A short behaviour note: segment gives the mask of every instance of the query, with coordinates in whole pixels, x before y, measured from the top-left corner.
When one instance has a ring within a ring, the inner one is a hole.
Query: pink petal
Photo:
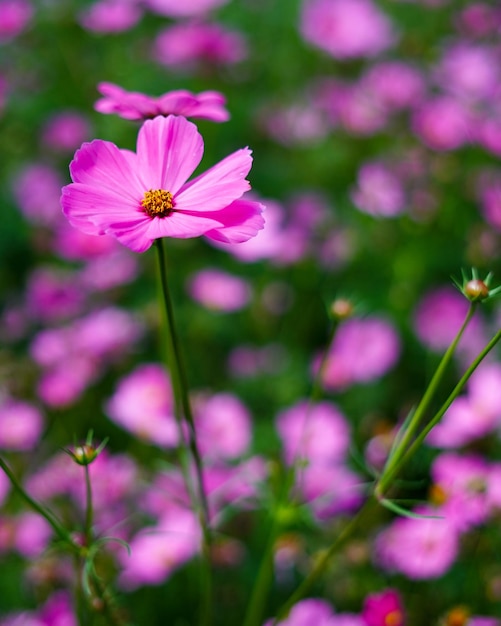
[[[263,205],[257,202],[246,200],[236,200],[223,210],[217,212],[217,216],[225,226],[206,232],[205,236],[211,239],[227,243],[241,243],[255,236],[260,230],[264,228],[265,221],[262,215],[264,209]]]
[[[137,153],[140,176],[147,189],[163,189],[175,194],[191,175],[200,162],[203,154],[203,140],[195,125],[184,118],[171,115],[167,117],[160,116],[145,122],[139,131],[137,145]]]
[[[99,140],[95,140],[90,143],[84,143],[76,153],[74,158],[70,165],[70,173],[74,182],[87,184],[93,187],[101,187],[108,191],[137,202],[142,198],[145,190],[136,173],[137,169],[137,161],[135,153],[125,150],[120,150],[117,146],[110,142]]]
[[[252,162],[251,151],[247,147],[233,153],[205,172],[184,186],[175,197],[176,207],[181,212],[209,212],[223,209],[244,194],[250,187],[249,183],[245,178],[251,168]]]
[[[121,190],[113,190],[103,187],[94,188],[88,184],[74,183],[63,188],[61,200],[63,212],[73,226],[88,234],[104,234],[117,222],[121,224],[128,223],[132,225],[137,222],[151,220],[141,209],[139,201],[120,194]]]
[[[151,222],[148,231],[148,235],[153,239],[161,237],[174,237],[181,238],[198,237],[215,228],[221,226],[219,219],[219,213],[208,216],[204,214],[191,215],[176,211],[168,217],[162,218],[154,218]]]

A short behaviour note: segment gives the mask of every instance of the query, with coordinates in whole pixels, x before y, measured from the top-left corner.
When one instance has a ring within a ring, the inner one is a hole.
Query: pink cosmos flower
[[[26,0],[2,0],[0,3],[0,43],[7,42],[19,35],[27,26],[31,20],[33,15],[33,8],[30,2]]]
[[[393,325],[388,320],[375,316],[359,319],[351,319],[341,326],[330,348],[323,374],[323,383],[326,389],[342,390],[356,383],[366,383],[381,377],[395,365],[400,355],[400,339]],[[318,358],[314,363],[314,368],[318,367]]]
[[[45,145],[54,150],[61,151],[73,151],[84,141],[90,136],[90,125],[86,117],[75,111],[67,110],[56,114],[48,119],[44,126],[42,134],[42,140]]]
[[[459,551],[459,537],[456,527],[448,520],[441,517],[432,517],[417,518],[399,517],[380,533],[375,542],[375,554],[376,562],[386,570],[397,571],[412,579],[423,579],[438,578],[445,574],[455,561]],[[436,510],[422,507],[417,509],[416,513],[423,515],[437,515]]]
[[[393,44],[395,37],[392,26],[388,18],[377,7],[371,0],[305,0],[303,4],[301,24],[301,32],[305,40],[326,51],[334,57],[341,59],[368,56],[373,56],[386,49]]]
[[[321,402],[311,406],[307,401],[302,400],[278,414],[276,422],[277,429],[283,444],[286,461],[290,464],[300,460],[306,460],[310,463],[326,465],[342,463],[346,457],[350,443],[350,430],[349,425],[345,417],[334,404],[327,402]]]
[[[110,400],[106,403],[105,412],[114,421],[142,439],[163,446],[171,447],[177,445],[179,440],[179,432],[175,420],[171,384],[168,374],[160,365],[152,364],[143,364],[121,380]]]
[[[135,4],[133,0],[128,2],[121,0],[99,0],[82,12],[79,19],[81,25],[86,29],[92,32],[101,33],[114,33],[126,31],[130,29],[138,23],[142,16],[142,12],[138,4]]]
[[[404,618],[402,602],[398,593],[392,589],[387,589],[379,593],[367,596],[364,602],[362,616],[367,626],[400,626],[404,626]]]
[[[397,174],[383,163],[378,161],[373,161],[363,164],[358,173],[357,187],[351,191],[351,200],[360,211],[367,213],[376,217],[393,217],[401,213],[405,207],[405,194],[402,182]]]
[[[183,71],[196,69],[201,64],[233,65],[240,62],[248,56],[247,44],[240,32],[233,30],[231,31],[216,23],[206,23],[195,21],[176,23],[161,31],[154,42],[153,55],[157,61],[171,69],[178,69]]]
[[[249,411],[237,396],[229,393],[220,393],[209,397],[200,397],[195,407],[195,418],[201,453],[205,459],[219,460],[224,459],[231,459],[245,454],[250,444],[252,434],[251,429],[251,417]]]
[[[73,226],[89,234],[100,235],[109,234],[136,252],[145,252],[158,237],[173,237],[186,238],[204,235],[212,239],[234,243],[245,241],[254,236],[264,225],[262,204],[241,198],[250,186],[245,178],[251,167],[251,151],[247,148],[236,151],[190,182],[186,182],[201,161],[203,152],[203,140],[195,125],[183,117],[167,116],[145,121],[139,132],[136,153],[119,149],[114,143],[98,140],[83,144],[69,167],[73,182],[63,188],[61,201],[64,213]]]
[[[94,108],[99,112],[106,114],[115,113],[125,119],[142,120],[160,115],[166,116],[171,114],[210,120],[216,122],[223,122],[229,120],[229,114],[225,107],[225,96],[217,91],[206,91],[196,94],[183,90],[170,91],[158,97],[153,97],[137,92],[129,92],[117,85],[107,82],[100,82],[97,87],[103,97],[96,102]]]
[[[189,278],[188,290],[192,298],[207,308],[215,311],[228,312],[232,312],[240,310],[248,304],[252,293],[250,286],[244,279],[225,272],[210,268],[207,268],[198,272]]]
[[[38,444],[44,425],[44,419],[42,414],[37,407],[29,403],[8,398],[0,407],[0,448],[4,450],[21,451],[25,451],[32,450]]]
[[[183,3],[178,0],[145,0],[145,3],[148,8],[160,14],[173,18],[187,17],[196,16],[207,12],[228,2],[228,0],[183,0]]]

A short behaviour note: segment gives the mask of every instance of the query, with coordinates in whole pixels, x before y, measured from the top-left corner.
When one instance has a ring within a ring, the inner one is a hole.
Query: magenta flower
[[[107,82],[100,82],[97,87],[103,97],[96,102],[94,108],[99,112],[106,114],[116,114],[125,119],[136,120],[142,120],[155,117],[159,115],[180,115],[186,117],[193,117],[210,120],[216,122],[223,122],[229,120],[229,114],[225,106],[225,96],[217,91],[205,91],[198,94],[194,94],[185,90],[178,90],[169,92],[157,97],[153,97],[137,92],[129,92],[117,85]]]
[[[403,626],[404,622],[403,606],[399,595],[394,589],[388,589],[376,594],[371,594],[365,598],[362,616],[368,626]]]
[[[136,252],[143,252],[149,248],[155,239],[162,237],[188,238],[204,235],[215,240],[236,243],[248,240],[263,227],[262,204],[241,198],[251,186],[245,178],[251,167],[251,151],[247,148],[236,151],[190,182],[186,182],[201,161],[204,142],[195,125],[182,117],[159,117],[146,121],[139,131],[136,153],[120,149],[112,142],[97,140],[83,144],[70,165],[73,183],[63,187],[61,201],[64,213],[73,226],[89,234],[98,235],[108,234]]]

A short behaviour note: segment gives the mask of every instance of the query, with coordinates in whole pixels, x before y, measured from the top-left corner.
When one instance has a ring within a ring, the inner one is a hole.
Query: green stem
[[[289,502],[290,490],[293,486],[297,468],[301,461],[298,449],[296,456],[285,474],[284,481],[275,509],[272,514],[267,542],[248,605],[244,622],[244,626],[261,626],[267,596],[269,592],[273,576],[273,560],[275,543],[281,528],[280,511],[283,505]],[[320,363],[314,379],[306,412],[305,421],[303,429],[306,430],[306,424],[313,405],[320,399],[322,391],[322,381],[331,345],[339,325],[339,320],[334,320],[331,327],[326,345],[324,349]]]
[[[476,303],[470,303],[466,317],[459,331],[442,358],[432,378],[405,431],[399,440],[395,449],[389,458],[380,478],[375,487],[375,492],[378,497],[382,497],[387,490],[399,468],[401,461],[413,439],[436,392],[447,368],[454,354],[458,344],[462,336],[474,314],[476,307]]]
[[[325,571],[331,559],[343,543],[351,537],[362,521],[371,516],[378,505],[377,500],[371,495],[364,503],[355,516],[347,523],[331,545],[318,559],[308,575],[279,610],[273,624],[275,626],[287,617],[288,613],[294,605],[308,594],[313,586]]]
[[[89,465],[85,464],[84,467],[86,490],[86,505],[85,528],[84,534],[85,536],[85,544],[88,548],[91,546],[93,537],[92,536],[93,514],[92,492],[90,476]]]
[[[62,541],[70,546],[72,550],[78,553],[80,552],[80,547],[73,540],[70,535],[51,513],[36,501],[28,495],[19,482],[4,460],[0,456],[0,466],[9,479],[14,489],[24,500],[29,506],[32,509],[46,519],[52,528],[54,532]]]
[[[274,547],[280,528],[277,511],[273,511],[272,515],[266,548],[260,564],[258,573],[247,608],[247,612],[242,626],[260,626],[262,623],[262,618],[267,596],[269,592],[273,576],[273,565]]]
[[[429,433],[439,422],[447,410],[462,391],[471,376],[483,360],[501,339],[501,330],[499,330],[485,347],[474,360],[470,365],[453,390],[441,408],[417,436],[405,455],[396,469],[399,471],[404,463],[407,463],[410,458],[415,454]]]
[[[172,379],[176,406],[176,417],[183,416],[187,428],[188,438],[188,445],[194,464],[198,497],[193,500],[203,534],[201,572],[202,600],[200,608],[200,625],[209,626],[212,622],[211,598],[212,594],[212,580],[210,564],[210,557],[211,535],[209,524],[209,508],[203,482],[203,469],[201,456],[197,445],[195,425],[189,397],[189,389],[176,327],[173,307],[168,284],[166,269],[166,259],[162,237],[155,241],[158,257],[158,261],[163,302],[166,315],[170,358],[169,367]],[[180,423],[180,433],[184,439],[184,430]],[[190,480],[187,476],[187,488],[190,493]]]

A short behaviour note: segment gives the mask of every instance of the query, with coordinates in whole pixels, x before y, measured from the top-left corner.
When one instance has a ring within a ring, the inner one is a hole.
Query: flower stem
[[[260,626],[268,593],[269,593],[273,575],[273,557],[275,543],[282,526],[280,519],[280,510],[291,501],[290,491],[294,484],[298,468],[302,460],[298,445],[295,456],[285,474],[284,481],[274,509],[271,513],[267,542],[248,605],[243,626]],[[332,323],[323,353],[313,381],[308,404],[305,410],[306,413],[302,432],[306,434],[308,418],[315,403],[320,399],[322,392],[322,381],[332,343],[341,320],[334,319]]]
[[[473,316],[476,309],[476,303],[471,302],[466,317],[459,331],[443,356],[421,400],[413,414],[411,419],[405,430],[399,439],[396,447],[388,459],[381,475],[375,486],[375,492],[378,498],[382,498],[389,487],[401,464],[402,459],[406,453],[410,445],[437,390],[447,368],[454,354],[458,344],[462,336]]]
[[[89,465],[84,465],[85,480],[86,488],[86,505],[85,528],[84,534],[85,536],[85,543],[87,547],[91,546],[92,541],[93,539],[92,535],[93,515],[92,492],[90,476]]]
[[[325,571],[332,557],[339,549],[343,543],[351,537],[362,521],[371,516],[378,505],[377,501],[373,496],[369,496],[357,513],[344,527],[333,542],[323,554],[318,558],[309,574],[302,582],[279,610],[272,624],[275,626],[287,617],[288,613],[294,605],[308,594],[313,586]]]
[[[198,515],[203,537],[202,544],[202,556],[201,583],[203,594],[200,610],[200,625],[209,626],[212,622],[211,600],[212,592],[212,580],[210,564],[210,557],[211,535],[209,523],[209,510],[207,497],[204,489],[202,460],[197,443],[195,425],[189,397],[189,389],[176,328],[173,307],[167,278],[166,265],[166,257],[162,238],[155,240],[155,246],[157,250],[161,289],[167,324],[167,332],[169,347],[169,368],[172,379],[176,408],[176,418],[184,417],[188,440],[188,446],[194,465],[198,499],[193,497],[193,504]],[[191,494],[189,472],[186,478],[188,490]],[[184,438],[184,430],[180,422],[180,434]]]
[[[21,496],[31,509],[32,509],[47,520],[56,535],[76,553],[80,553],[80,546],[74,542],[70,535],[52,514],[40,504],[28,495],[4,460],[0,456],[0,466],[8,478],[15,491]]]
[[[501,330],[499,330],[485,347],[472,362],[451,393],[440,409],[418,435],[396,468],[396,471],[400,471],[402,465],[408,461],[417,451],[429,433],[439,422],[445,413],[464,388],[469,379],[480,364],[487,355],[501,339]]]

